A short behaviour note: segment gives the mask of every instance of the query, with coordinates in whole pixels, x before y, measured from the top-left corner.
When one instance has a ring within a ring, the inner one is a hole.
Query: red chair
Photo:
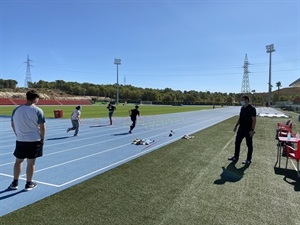
[[[278,122],[277,124],[278,128],[283,127],[290,127],[288,128],[292,129],[292,120],[289,120],[285,123]]]
[[[299,179],[300,175],[299,167],[300,155],[300,140],[298,140],[297,145],[297,149],[294,148],[294,147],[287,145],[286,146],[286,166],[285,170],[287,170],[287,167],[289,158],[295,160],[297,163],[297,175]]]
[[[278,140],[278,137],[287,137],[289,131],[290,132],[292,136],[292,122],[293,121],[289,120],[284,124],[279,122],[278,124],[277,122],[277,126],[275,138],[276,139]]]
[[[291,136],[292,134],[292,129],[290,127],[286,126],[281,126],[278,131],[278,136],[284,137],[288,137],[287,136],[290,131]]]

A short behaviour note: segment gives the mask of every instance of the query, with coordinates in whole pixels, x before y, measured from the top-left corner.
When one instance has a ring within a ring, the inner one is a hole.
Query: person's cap
[[[36,91],[32,90],[28,91],[26,94],[26,98],[30,100],[32,100],[36,98],[39,98],[39,96]]]
[[[81,109],[82,108],[79,104],[76,108],[77,109]]]

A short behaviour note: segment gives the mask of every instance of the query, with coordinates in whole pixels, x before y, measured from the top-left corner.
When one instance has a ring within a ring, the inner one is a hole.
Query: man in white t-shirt
[[[29,191],[36,187],[37,183],[32,180],[34,172],[35,166],[35,160],[43,155],[43,147],[46,128],[45,123],[44,111],[35,105],[39,99],[39,95],[33,90],[26,92],[26,96],[27,102],[23,105],[19,106],[13,110],[11,120],[11,125],[14,132],[16,136],[16,145],[14,155],[16,158],[14,166],[14,179],[9,188],[14,190],[18,189],[18,182],[21,172],[24,159],[27,158],[26,181],[25,190]]]

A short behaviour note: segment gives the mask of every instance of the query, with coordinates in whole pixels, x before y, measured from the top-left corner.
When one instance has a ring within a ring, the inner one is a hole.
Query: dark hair
[[[81,106],[78,106],[74,109],[80,110],[81,108]]]
[[[137,109],[140,107],[137,105],[134,107]]]
[[[37,91],[31,90],[27,92],[26,95],[26,99],[29,100],[33,100],[40,97],[39,96],[36,92]]]
[[[248,101],[249,103],[250,100],[248,96],[246,95],[242,95],[244,96],[240,97]]]

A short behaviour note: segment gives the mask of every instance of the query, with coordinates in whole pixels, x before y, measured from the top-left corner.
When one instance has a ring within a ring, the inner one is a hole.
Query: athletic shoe
[[[70,130],[70,128],[69,128],[66,130],[67,134]]]
[[[18,183],[14,182],[12,182],[9,187],[9,189],[13,190],[17,190],[18,188]]]
[[[25,188],[26,191],[29,191],[33,189],[37,186],[37,183],[33,181],[29,182],[31,183],[26,183]]]
[[[230,157],[229,156],[228,160],[236,162],[237,161],[239,161],[237,160],[239,159],[234,156]]]
[[[129,131],[130,134],[133,132]]]
[[[76,134],[72,135],[75,137],[78,135]]]
[[[251,164],[251,160],[245,160],[241,163],[248,165]]]

